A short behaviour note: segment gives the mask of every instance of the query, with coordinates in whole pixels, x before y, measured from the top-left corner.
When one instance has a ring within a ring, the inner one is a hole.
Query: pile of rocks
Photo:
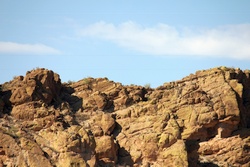
[[[69,83],[61,83],[59,75],[47,69],[38,69],[27,72],[26,76],[15,77],[12,81],[4,83],[0,92],[0,166],[96,166],[210,166],[250,166],[250,135],[249,131],[250,123],[250,71],[223,67],[199,71],[178,81],[167,83],[155,89],[132,85],[127,86],[111,81],[106,78],[86,78],[77,82]]]

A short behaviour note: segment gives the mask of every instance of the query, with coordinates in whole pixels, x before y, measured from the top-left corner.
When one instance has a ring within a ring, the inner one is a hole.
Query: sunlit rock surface
[[[86,78],[76,82],[62,83],[58,74],[46,69],[38,69],[27,72],[26,76],[19,76],[1,85],[0,97],[0,166],[38,167],[43,166],[66,166],[70,167],[79,166],[146,166],[175,166],[193,166],[250,166],[250,126],[250,71],[224,67],[220,67],[207,70],[199,71],[178,81],[167,83],[155,89],[133,85],[127,86],[111,81],[106,78]]]

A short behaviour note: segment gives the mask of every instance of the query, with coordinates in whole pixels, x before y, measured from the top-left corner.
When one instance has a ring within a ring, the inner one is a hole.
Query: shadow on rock
[[[114,137],[117,137],[122,130],[122,128],[120,124],[116,122],[115,127],[112,134],[113,134]]]
[[[134,162],[133,162],[131,154],[123,147],[120,147],[119,143],[117,143],[118,145],[118,150],[117,155],[118,159],[117,160],[117,164],[123,166],[132,166]],[[118,123],[116,121],[115,129],[114,127],[113,133],[112,133],[115,138],[119,135],[122,130],[122,126]]]
[[[129,152],[123,147],[121,148],[119,148],[118,151],[118,164],[124,166],[128,165],[131,166],[133,165],[133,161],[131,156]]]
[[[0,104],[1,102],[0,107],[0,111],[2,111],[1,115],[2,114],[10,114],[11,110],[12,110],[12,106],[10,100],[11,94],[12,96],[11,90],[6,90],[8,91],[1,91],[0,94]]]
[[[188,163],[190,167],[219,167],[218,165],[211,162],[200,162],[199,155],[198,151],[200,147],[199,145],[199,141],[193,140],[188,140],[185,142],[188,155]]]
[[[76,96],[72,95],[75,92],[74,89],[68,86],[63,86],[61,92],[62,92],[61,95],[62,102],[65,102],[66,101],[74,112],[79,111],[77,110],[82,109],[82,106],[83,102],[82,98],[80,98]]]
[[[188,155],[188,163],[190,167],[199,167],[198,163],[199,161],[199,156],[198,152],[199,146],[199,142],[195,140],[187,140],[185,143]]]
[[[220,167],[218,165],[211,163],[199,163],[199,165],[197,166],[204,167]]]

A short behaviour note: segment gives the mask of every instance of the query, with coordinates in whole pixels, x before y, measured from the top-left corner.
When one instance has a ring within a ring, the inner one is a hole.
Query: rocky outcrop
[[[27,72],[25,77],[16,77],[11,81],[3,84],[0,96],[0,166],[101,166],[195,166],[250,166],[250,135],[249,131],[250,123],[250,71],[223,67],[199,71],[178,81],[167,83],[155,89],[147,88],[140,86],[127,86],[111,81],[106,78],[86,78],[77,82],[62,84],[58,74],[46,69],[38,69]]]
[[[94,111],[99,110],[103,111],[112,112],[117,110],[126,108],[131,105],[137,103],[141,101],[145,101],[146,99],[145,95],[147,91],[144,87],[140,86],[123,86],[122,84],[113,82],[114,81],[110,81],[106,78],[92,79],[94,78],[86,78],[70,85],[74,90],[74,92],[72,95],[76,96],[83,99],[82,106],[83,109],[90,111]]]
[[[243,138],[237,135],[236,136],[232,136],[227,138],[214,138],[208,141],[199,143],[199,147],[198,151],[200,163],[207,164],[215,164],[219,166],[246,166],[244,167],[250,166],[249,148],[250,144],[250,140],[249,135],[247,138]]]
[[[56,74],[52,71],[45,69],[40,69],[38,70],[28,71],[25,77],[21,76],[17,77],[7,86],[11,88],[12,93],[10,98],[10,102],[14,105],[17,105],[22,104],[28,102],[37,101],[41,101],[45,103],[46,104],[50,104],[53,100],[57,100],[57,95],[58,97],[61,87],[61,82],[58,74]]]

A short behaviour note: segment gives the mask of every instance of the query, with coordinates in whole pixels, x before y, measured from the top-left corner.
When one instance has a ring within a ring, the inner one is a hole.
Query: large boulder
[[[50,70],[45,69],[41,68],[42,69],[38,69],[27,72],[25,77],[20,76],[15,78],[9,85],[10,88],[12,92],[12,94],[10,98],[10,102],[14,105],[17,105],[33,101],[41,101],[47,104],[49,104],[58,100],[58,97],[60,93],[61,87],[61,83],[59,75]]]
[[[52,163],[58,166],[70,166],[70,164],[75,164],[75,165],[79,164],[84,166],[91,165],[95,166],[96,162],[95,150],[96,144],[93,136],[80,126],[75,126],[77,125],[72,126],[67,129],[66,130],[60,122],[55,122],[50,128],[44,129],[39,131],[39,134],[34,137],[36,142],[41,148],[50,158]]]
[[[99,164],[105,166],[109,165],[114,167],[117,161],[117,148],[118,148],[116,143],[113,137],[111,136],[102,136],[100,137],[95,138],[96,142],[96,150],[95,148],[97,158],[99,162]]]
[[[0,132],[0,165],[3,166],[16,166],[25,167],[27,166],[32,167],[36,167],[43,166],[52,167],[51,163],[50,162],[44,155],[44,153],[36,142],[34,142],[34,141],[24,137],[20,137],[20,139],[18,143],[14,138],[7,134]]]
[[[214,138],[211,140],[204,142],[199,143],[199,146],[198,153],[200,156],[200,163],[203,164],[212,164],[220,166],[246,166],[244,167],[250,166],[250,157],[249,153],[250,149],[250,137],[244,138],[239,137],[241,136],[231,136],[233,137],[223,138]]]

